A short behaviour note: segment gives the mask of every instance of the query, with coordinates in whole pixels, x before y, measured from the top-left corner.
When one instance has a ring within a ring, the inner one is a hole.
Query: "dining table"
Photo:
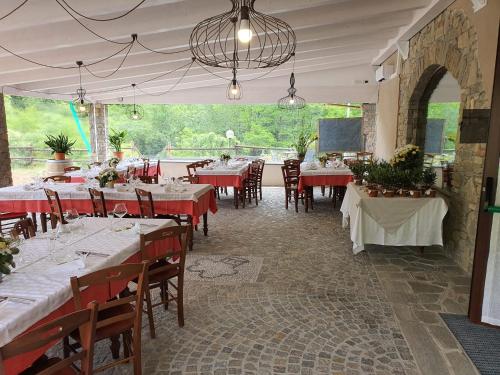
[[[88,179],[92,179],[98,176],[100,172],[104,169],[108,167],[107,165],[103,165],[99,166],[94,166],[90,168],[83,168],[79,170],[72,171],[64,173],[65,176],[71,177],[71,182],[77,183],[75,182],[81,183]],[[124,182],[127,171],[130,166],[135,168],[134,176],[144,175],[144,169],[145,165],[144,161],[140,160],[122,160],[115,168],[120,178],[121,182]],[[149,176],[153,176],[157,174],[160,174],[158,162],[157,160],[150,160],[148,169],[147,174]]]
[[[236,162],[231,162],[224,164],[219,163],[212,165],[208,165],[202,168],[197,168],[195,173],[198,178],[198,182],[202,184],[210,184],[215,187],[233,187],[234,195],[234,204],[236,209],[238,209],[240,199],[239,195],[243,188],[245,181],[248,177],[249,169],[249,161],[238,161]]]
[[[47,233],[43,233],[21,242],[19,246],[20,251],[14,258],[16,266],[11,274],[3,276],[0,285],[0,346],[7,344],[18,336],[54,319],[75,311],[70,282],[72,276],[81,276],[107,267],[130,263],[138,263],[142,261],[140,249],[140,235],[161,228],[177,225],[176,221],[168,219],[104,218],[82,217],[74,222]],[[84,290],[83,297],[85,304],[94,300],[104,302],[114,297],[127,287],[127,282],[91,287]],[[49,345],[41,349],[5,361],[6,374],[17,374],[27,368],[51,346]],[[178,240],[167,239],[160,242],[151,243],[147,251],[156,256],[165,254],[167,257],[169,252],[180,247]]]
[[[305,192],[305,194],[312,194],[312,188],[315,186],[332,186],[337,187],[339,186],[344,187],[353,180],[353,175],[349,168],[342,163],[330,164],[326,166],[322,166],[318,163],[312,162],[303,162],[300,166],[300,171],[298,188],[299,192]],[[309,206],[309,199],[305,199],[305,211],[308,212]]]
[[[189,223],[195,225],[199,224],[202,217],[204,236],[208,235],[208,212],[217,213],[217,208],[214,187],[208,184],[184,184],[180,185],[168,184],[147,184],[138,182],[134,184],[115,184],[115,188],[96,188],[104,193],[104,195],[108,212],[112,212],[115,206],[119,203],[125,204],[128,214],[139,215],[140,209],[135,191],[135,187],[151,192],[154,204],[155,213],[169,215],[186,215]],[[59,192],[58,193],[63,211],[75,209],[81,214],[92,214],[93,210],[88,189],[91,185],[95,187],[94,183],[64,183],[44,182],[46,183],[18,185],[0,188],[0,212],[21,212],[40,213],[42,229],[46,232],[47,214],[50,209],[44,190],[46,188]],[[192,240],[189,246],[191,250],[193,246]]]
[[[354,255],[364,250],[366,244],[373,244],[391,246],[416,246],[422,249],[427,246],[438,245],[443,246],[442,223],[448,209],[448,204],[442,196],[413,198],[414,197],[369,197],[365,187],[349,183],[340,210],[343,216],[343,228],[350,228],[350,237],[353,244]]]

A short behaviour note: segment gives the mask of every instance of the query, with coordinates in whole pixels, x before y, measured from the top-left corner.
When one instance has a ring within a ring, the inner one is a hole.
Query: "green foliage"
[[[111,129],[111,134],[109,134],[108,138],[109,142],[116,152],[121,152],[122,150],[122,145],[126,137],[127,133],[126,131],[117,131],[113,129]]]
[[[296,139],[295,143],[292,144],[292,146],[296,151],[299,157],[304,157],[310,145],[318,139],[317,134],[310,131],[310,130],[302,128],[299,132]]]
[[[61,133],[60,135],[54,136],[50,135],[46,135],[47,138],[44,143],[52,150],[51,154],[58,153],[71,154],[71,150],[76,142],[76,140],[69,141],[69,137]]]
[[[427,168],[423,170],[422,175],[422,182],[425,187],[430,187],[434,185],[436,181],[437,176],[435,171],[431,168]]]
[[[351,171],[356,178],[361,179],[363,178],[364,174],[367,170],[367,166],[361,161],[355,161],[351,163],[349,167]]]
[[[444,143],[443,147],[445,153],[455,149],[456,145],[456,139],[458,128],[459,123],[458,123],[460,112],[460,102],[451,102],[447,103],[429,103],[428,108],[427,118],[440,119],[445,119],[444,130]]]

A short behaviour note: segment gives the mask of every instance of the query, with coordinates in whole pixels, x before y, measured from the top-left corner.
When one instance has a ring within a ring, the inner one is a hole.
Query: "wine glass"
[[[113,212],[113,214],[121,219],[128,213],[126,205],[123,203],[119,203],[115,205]]]
[[[64,215],[65,219],[69,224],[74,223],[78,218],[79,220],[79,215],[77,210],[73,208],[67,209]]]

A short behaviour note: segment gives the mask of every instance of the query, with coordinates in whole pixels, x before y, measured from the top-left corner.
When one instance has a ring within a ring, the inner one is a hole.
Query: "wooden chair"
[[[342,161],[343,159],[343,153],[339,152],[332,152],[330,153],[326,153],[326,157],[330,160],[338,160]]]
[[[53,230],[56,226],[58,220],[63,224],[68,224],[64,219],[63,211],[62,208],[58,193],[56,191],[49,189],[44,189],[48,202],[50,209],[50,216],[51,226]]]
[[[80,369],[79,374],[86,375],[91,375],[93,372],[92,368],[93,364],[94,342],[96,327],[98,306],[96,302],[92,302],[88,304],[87,309],[80,310],[61,317],[44,324],[28,332],[17,337],[11,342],[0,348],[0,374],[6,374],[4,367],[3,361],[9,359],[14,358],[41,348],[58,341],[66,337],[72,332],[78,332],[81,342],[81,350],[73,355],[62,359],[56,357],[48,359],[44,356],[43,361],[36,361],[33,366],[23,372],[23,374],[41,374],[45,375],[54,374],[76,374],[72,366],[78,361]]]
[[[107,339],[111,339],[111,350],[114,361],[93,370],[95,372],[100,372],[124,363],[133,362],[134,375],[140,375],[142,371],[141,358],[141,326],[144,291],[148,281],[147,262],[137,264],[131,263],[114,266],[99,270],[80,277],[71,277],[71,286],[76,310],[82,307],[82,290],[88,287],[96,287],[105,290],[111,290],[112,285],[118,283],[125,283],[131,280],[136,280],[137,290],[134,294],[127,293],[109,300],[98,305],[98,312],[95,337],[95,343]],[[76,330],[69,335],[76,343],[71,345],[68,337],[64,341],[65,356],[82,344],[82,338]],[[118,338],[122,336],[124,348],[124,358],[119,359],[120,342]]]
[[[157,218],[166,219],[170,219],[175,220],[177,224],[181,223],[179,216],[173,215],[163,214],[159,215],[155,213],[153,197],[151,192],[137,188],[135,190],[140,210],[140,218],[148,218],[152,219]]]
[[[259,174],[260,164],[254,160],[249,166],[249,170],[248,177],[244,180],[243,195],[242,195],[244,200],[248,194],[248,200],[250,204],[253,196],[258,206]]]
[[[0,235],[4,235],[4,233],[8,233],[13,229],[15,224],[17,220],[21,220],[26,218],[28,213],[24,212],[2,212],[4,213],[0,213]]]
[[[192,184],[198,184],[199,182],[199,177],[197,176],[181,176],[182,182],[184,182]]]
[[[155,176],[138,176],[138,179],[142,182],[148,184],[158,184],[158,178]]]
[[[190,225],[183,225],[157,229],[149,233],[140,235],[140,249],[143,261],[148,261],[148,285],[145,286],[145,292],[146,312],[148,317],[151,339],[156,337],[153,313],[153,307],[162,306],[167,310],[170,301],[175,301],[177,305],[177,310],[178,326],[184,327],[183,295],[184,277],[184,271],[187,245],[190,241],[190,237],[192,233],[192,229]],[[180,245],[180,249],[168,252],[168,256],[176,262],[171,262],[166,260],[166,253],[153,256],[148,253],[148,245],[163,241],[166,239],[179,240]],[[151,290],[160,288],[160,301],[153,304],[151,300]],[[176,285],[171,281],[176,278],[178,279]],[[171,292],[171,288],[175,289],[175,294]]]
[[[144,164],[143,165],[143,171],[142,176],[148,176],[149,174],[150,160],[148,159],[143,159]]]
[[[154,176],[156,179],[157,182],[159,179],[160,174],[161,176],[161,162],[159,158],[157,161],[156,171],[154,175]]]
[[[356,160],[361,161],[363,161],[364,164],[371,164],[373,161],[373,152],[357,152],[356,155]]]
[[[14,224],[13,228],[10,233],[12,238],[18,238],[22,235],[24,239],[28,239],[36,236],[36,232],[35,229],[34,224],[31,218],[26,218],[21,220],[20,220]]]
[[[433,154],[425,153],[424,155],[423,164],[424,168],[432,168],[434,162],[435,154]]]
[[[188,176],[191,177],[196,176],[196,172],[197,164],[195,163],[189,163],[191,164],[187,164],[186,167]]]
[[[91,200],[93,213],[92,214],[93,217],[100,217],[107,218],[108,216],[107,208],[106,207],[106,203],[103,191],[100,191],[96,189],[88,188],[90,189],[88,189]]]
[[[296,167],[297,166],[291,165],[285,165],[281,166],[283,178],[285,190],[285,206],[288,210],[288,205],[291,200],[292,196],[293,196],[295,207],[295,211],[298,212],[299,190],[298,192],[299,175],[300,173]]]
[[[136,172],[136,168],[133,166],[128,166],[125,175],[125,180],[128,180],[130,177],[135,176]]]
[[[255,160],[259,165],[258,175],[257,178],[257,182],[260,200],[262,200],[262,189],[263,173],[265,165],[265,160],[261,159],[257,159]]]
[[[65,167],[64,170],[65,173],[75,171],[81,170],[81,168],[77,166],[68,166],[70,167]]]
[[[55,175],[53,176],[45,177],[43,181],[46,182],[50,181],[58,183],[70,183],[71,181],[71,177],[69,176],[59,175]]]
[[[301,161],[298,159],[288,159],[283,161],[285,166],[289,166],[289,165],[297,167],[299,170],[300,173],[300,167]]]

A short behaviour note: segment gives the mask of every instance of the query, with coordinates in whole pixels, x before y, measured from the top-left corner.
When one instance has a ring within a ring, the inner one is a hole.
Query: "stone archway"
[[[460,119],[465,111],[487,109],[487,101],[478,60],[477,41],[476,31],[462,10],[446,10],[411,39],[409,57],[403,64],[400,76],[400,89],[397,143],[399,147],[411,142],[422,146],[425,139],[425,128],[428,102],[431,94],[445,73],[449,72],[457,81],[461,90]],[[450,192],[450,210],[445,222],[445,251],[451,257],[466,271],[471,272],[474,249],[486,140],[479,142],[475,139],[472,143],[459,135],[457,138],[453,185]]]

